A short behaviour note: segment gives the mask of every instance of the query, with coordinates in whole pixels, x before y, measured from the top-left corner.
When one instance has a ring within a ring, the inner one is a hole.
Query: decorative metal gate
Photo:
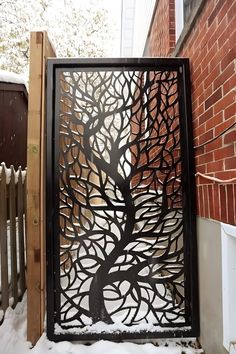
[[[48,62],[47,165],[47,327],[48,337],[53,340],[82,340],[198,336],[198,309],[197,256],[195,222],[194,168],[193,160],[189,68],[187,59],[144,59],[71,60],[53,59]]]

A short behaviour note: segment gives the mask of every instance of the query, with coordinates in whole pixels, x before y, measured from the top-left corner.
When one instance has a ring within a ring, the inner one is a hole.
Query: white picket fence
[[[26,171],[22,171],[20,167],[15,171],[14,167],[7,168],[3,162],[0,167],[0,256],[1,260],[0,267],[0,308],[2,316],[0,316],[0,321],[4,317],[4,313],[9,305],[15,307],[17,303],[22,297],[26,288],[25,233],[26,187]]]

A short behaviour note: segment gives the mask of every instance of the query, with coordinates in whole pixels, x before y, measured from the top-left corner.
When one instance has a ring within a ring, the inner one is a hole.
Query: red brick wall
[[[194,146],[200,145],[217,136],[236,121],[236,0],[208,0],[197,19],[178,56],[189,58],[191,67],[193,123],[194,133]],[[195,150],[196,171],[214,177],[224,180],[236,178],[236,126],[212,142]],[[197,205],[198,215],[236,225],[236,179],[231,183],[220,183],[207,180],[201,177],[196,177],[197,189]],[[164,55],[170,51],[170,45],[157,40],[161,27],[164,22],[163,29],[165,33],[163,39],[170,35],[166,25],[167,18],[170,11],[167,7],[168,1],[162,0],[158,3],[148,42],[149,55],[154,56]],[[161,15],[164,10],[168,14]],[[166,44],[166,50],[162,47]]]
[[[175,0],[157,0],[157,5],[153,23],[152,27],[152,31],[149,43],[149,49],[153,57],[154,56],[168,56],[173,49],[175,45]]]

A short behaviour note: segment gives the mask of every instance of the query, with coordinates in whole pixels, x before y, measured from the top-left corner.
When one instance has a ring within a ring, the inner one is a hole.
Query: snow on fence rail
[[[16,172],[13,166],[7,169],[3,162],[0,167],[0,256],[1,260],[0,267],[0,306],[1,314],[3,315],[8,306],[11,305],[15,307],[17,303],[22,297],[26,288],[25,271],[26,273],[25,264],[25,201],[26,171],[22,171],[20,166]],[[0,315],[0,321],[3,316]]]

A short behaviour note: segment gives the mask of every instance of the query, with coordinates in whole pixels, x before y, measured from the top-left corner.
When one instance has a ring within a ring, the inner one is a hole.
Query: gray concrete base
[[[226,354],[228,353],[223,346],[223,327],[222,304],[222,280],[221,247],[221,226],[219,222],[198,217],[197,222],[198,248],[199,270],[199,286],[200,308],[200,342],[206,354]]]

